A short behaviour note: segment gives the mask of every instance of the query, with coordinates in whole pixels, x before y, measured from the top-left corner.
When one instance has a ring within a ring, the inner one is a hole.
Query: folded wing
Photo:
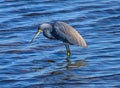
[[[54,30],[56,33],[57,38],[63,41],[63,42],[67,42],[71,44],[78,45],[83,47],[87,47],[87,45],[85,41],[81,35],[71,26],[63,22],[56,22],[54,25]]]

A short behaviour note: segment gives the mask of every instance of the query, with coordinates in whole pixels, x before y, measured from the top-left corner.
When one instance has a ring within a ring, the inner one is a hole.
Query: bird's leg
[[[70,57],[71,53],[70,51],[69,44],[68,43],[64,43],[67,51],[67,57]]]

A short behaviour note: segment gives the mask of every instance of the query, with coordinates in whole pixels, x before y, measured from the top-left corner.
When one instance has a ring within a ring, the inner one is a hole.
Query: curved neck
[[[48,38],[50,39],[54,39],[54,37],[51,33],[52,29],[45,29],[47,30],[43,30],[43,35]]]

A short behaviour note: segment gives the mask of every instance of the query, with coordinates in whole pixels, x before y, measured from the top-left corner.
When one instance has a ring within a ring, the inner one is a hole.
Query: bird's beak
[[[32,43],[38,36],[42,31],[41,29],[38,29],[37,33],[35,35],[31,41],[30,43]]]

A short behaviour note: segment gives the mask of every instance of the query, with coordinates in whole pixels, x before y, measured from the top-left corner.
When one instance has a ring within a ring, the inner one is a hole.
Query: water
[[[120,88],[120,0],[35,0],[0,0],[0,88],[97,88]],[[46,38],[41,34],[31,45],[29,42],[33,37],[37,30],[38,24],[45,22],[52,22],[57,20],[66,22],[68,23],[78,30],[85,39],[87,41],[88,47],[87,49],[82,48],[77,46],[70,46],[72,54],[70,58],[69,57],[70,62],[67,61],[65,48],[62,42],[58,41],[50,40]]]

